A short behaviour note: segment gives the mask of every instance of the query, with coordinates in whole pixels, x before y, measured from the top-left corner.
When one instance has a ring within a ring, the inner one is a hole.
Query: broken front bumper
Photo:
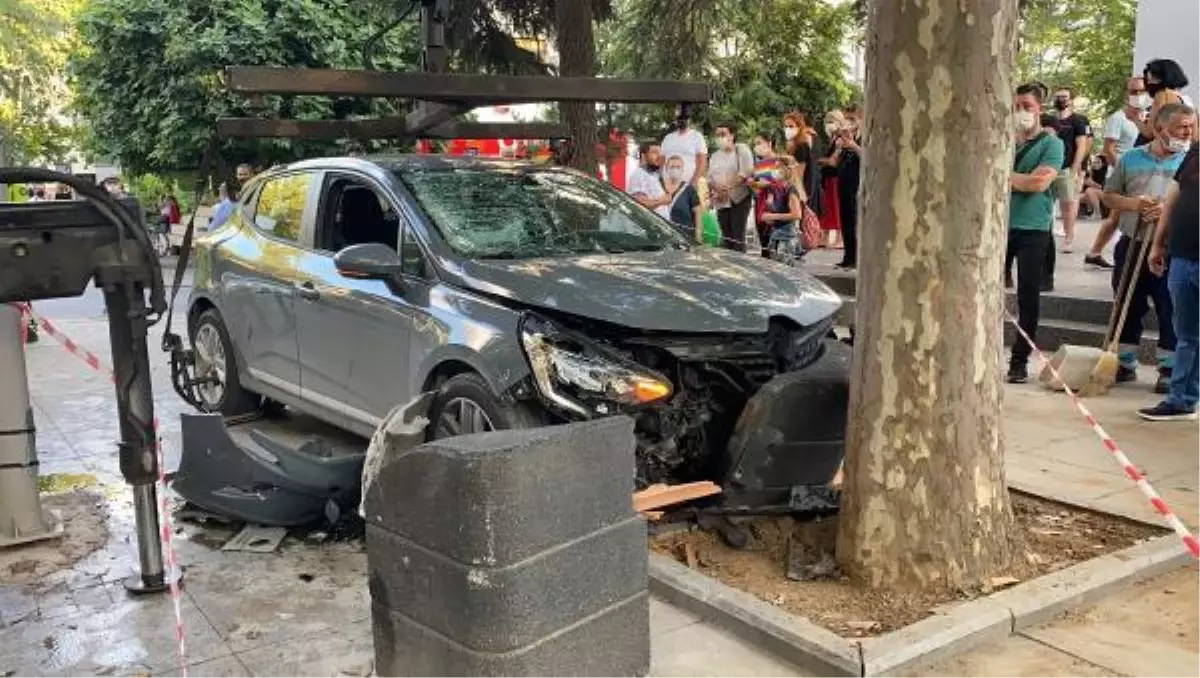
[[[343,435],[284,430],[283,425],[265,420],[229,427],[218,414],[182,414],[181,418],[183,450],[180,466],[172,481],[172,488],[188,502],[215,514],[260,525],[289,527],[307,525],[325,518],[333,522],[345,511],[352,510],[358,498],[366,447],[339,444]]]
[[[803,370],[777,376],[767,383],[748,401],[730,439],[720,481],[724,494],[719,511],[731,513],[761,513],[768,512],[831,513],[837,510],[837,494],[828,487],[845,455],[845,435],[849,402],[849,372],[851,348],[831,338],[826,343],[822,357]]]

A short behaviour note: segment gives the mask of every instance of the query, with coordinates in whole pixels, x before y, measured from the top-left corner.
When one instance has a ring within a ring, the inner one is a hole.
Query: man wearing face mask
[[[1082,166],[1090,151],[1091,141],[1091,128],[1087,118],[1073,111],[1073,93],[1070,88],[1060,87],[1054,93],[1054,104],[1058,117],[1058,136],[1063,141],[1065,155],[1062,169],[1054,185],[1062,213],[1063,227],[1062,251],[1068,253],[1072,251],[1078,208],[1078,190],[1082,183]],[[1051,267],[1044,282],[1048,292],[1053,286],[1053,276],[1052,259],[1046,261]]]
[[[1123,265],[1128,257],[1146,258],[1154,229],[1161,215],[1167,190],[1189,147],[1194,134],[1194,110],[1182,104],[1168,104],[1160,109],[1154,122],[1156,137],[1150,144],[1138,147],[1124,154],[1106,182],[1103,200],[1110,209],[1121,210],[1119,225],[1121,236],[1114,249],[1114,268],[1112,284],[1116,297],[1115,303],[1123,304],[1128,295],[1128,313],[1119,338],[1120,350],[1117,382],[1135,381],[1144,318],[1152,302],[1159,321],[1158,363],[1159,375],[1155,392],[1166,393],[1171,377],[1176,339],[1171,321],[1173,310],[1166,279],[1153,275],[1144,261],[1139,275],[1127,284],[1127,290],[1120,290]]]
[[[1135,146],[1139,136],[1139,125],[1152,101],[1146,90],[1143,79],[1139,77],[1132,77],[1127,80],[1125,93],[1126,97],[1123,109],[1114,113],[1107,118],[1104,128],[1104,142],[1102,153],[1107,161],[1109,168],[1116,168],[1121,156]],[[1103,222],[1084,261],[1085,265],[1103,269],[1112,269],[1114,265],[1103,258],[1102,252],[1116,231],[1118,214],[1113,211]]]
[[[1017,266],[1017,300],[1019,325],[1032,341],[1036,339],[1040,310],[1040,292],[1047,248],[1053,246],[1051,232],[1054,219],[1054,201],[1050,188],[1063,165],[1064,152],[1062,140],[1042,129],[1039,117],[1042,109],[1041,92],[1036,84],[1026,84],[1017,89],[1014,104],[1013,124],[1017,146],[1010,182],[1010,203],[1008,217],[1007,259],[1015,259]],[[1007,379],[1009,383],[1024,383],[1028,377],[1027,367],[1032,346],[1018,334],[1012,349]]]
[[[714,135],[718,143],[718,150],[713,153],[708,166],[708,179],[712,204],[716,210],[724,248],[745,252],[746,228],[752,205],[752,198],[747,183],[754,171],[754,156],[746,144],[738,142],[736,126],[731,123],[721,123],[716,127]]]
[[[684,180],[695,185],[699,178],[706,175],[708,150],[706,141],[700,132],[690,127],[690,111],[686,105],[680,105],[673,130],[664,137],[660,148],[665,157],[681,156],[684,160]]]

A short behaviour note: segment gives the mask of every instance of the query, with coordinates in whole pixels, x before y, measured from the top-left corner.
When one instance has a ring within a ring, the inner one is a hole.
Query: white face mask
[[[1033,113],[1029,111],[1018,111],[1014,113],[1013,122],[1015,130],[1019,132],[1027,132],[1035,128],[1038,123],[1038,117]]]
[[[665,170],[665,175],[667,179],[674,181],[681,181],[683,174],[683,169],[676,167],[672,167]]]
[[[799,131],[796,127],[784,127],[784,134],[787,139],[790,140],[794,139],[797,135]]]
[[[1182,153],[1189,150],[1191,143],[1189,140],[1176,139],[1168,137],[1167,144],[1168,149],[1174,154]]]
[[[1137,95],[1132,95],[1127,98],[1127,102],[1129,106],[1140,109],[1147,109],[1151,107],[1152,103],[1152,100],[1147,93],[1142,93]]]

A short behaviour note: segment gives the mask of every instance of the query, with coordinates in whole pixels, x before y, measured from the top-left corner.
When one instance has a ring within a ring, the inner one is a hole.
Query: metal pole
[[[120,430],[119,457],[121,472],[132,487],[140,569],[140,575],[133,575],[124,581],[125,588],[132,593],[153,593],[167,589],[160,534],[156,485],[159,476],[150,371],[147,346],[147,328],[143,303],[132,304],[123,285],[106,285],[104,290],[109,326]],[[134,295],[142,295],[141,287],[134,285]]]
[[[62,523],[42,511],[37,488],[38,464],[35,440],[35,428],[29,393],[22,335],[23,316],[12,304],[0,304],[0,546],[11,546],[62,535]]]

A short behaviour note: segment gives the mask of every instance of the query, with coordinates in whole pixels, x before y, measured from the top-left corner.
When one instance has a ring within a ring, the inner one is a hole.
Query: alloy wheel
[[[448,401],[442,410],[435,429],[435,438],[445,438],[454,436],[494,431],[495,428],[490,418],[481,406],[473,400],[463,397],[459,397]]]
[[[205,382],[199,386],[199,393],[205,405],[214,410],[219,409],[225,392],[226,376],[228,368],[226,354],[217,328],[210,324],[205,323],[197,330],[195,342],[195,376]]]

